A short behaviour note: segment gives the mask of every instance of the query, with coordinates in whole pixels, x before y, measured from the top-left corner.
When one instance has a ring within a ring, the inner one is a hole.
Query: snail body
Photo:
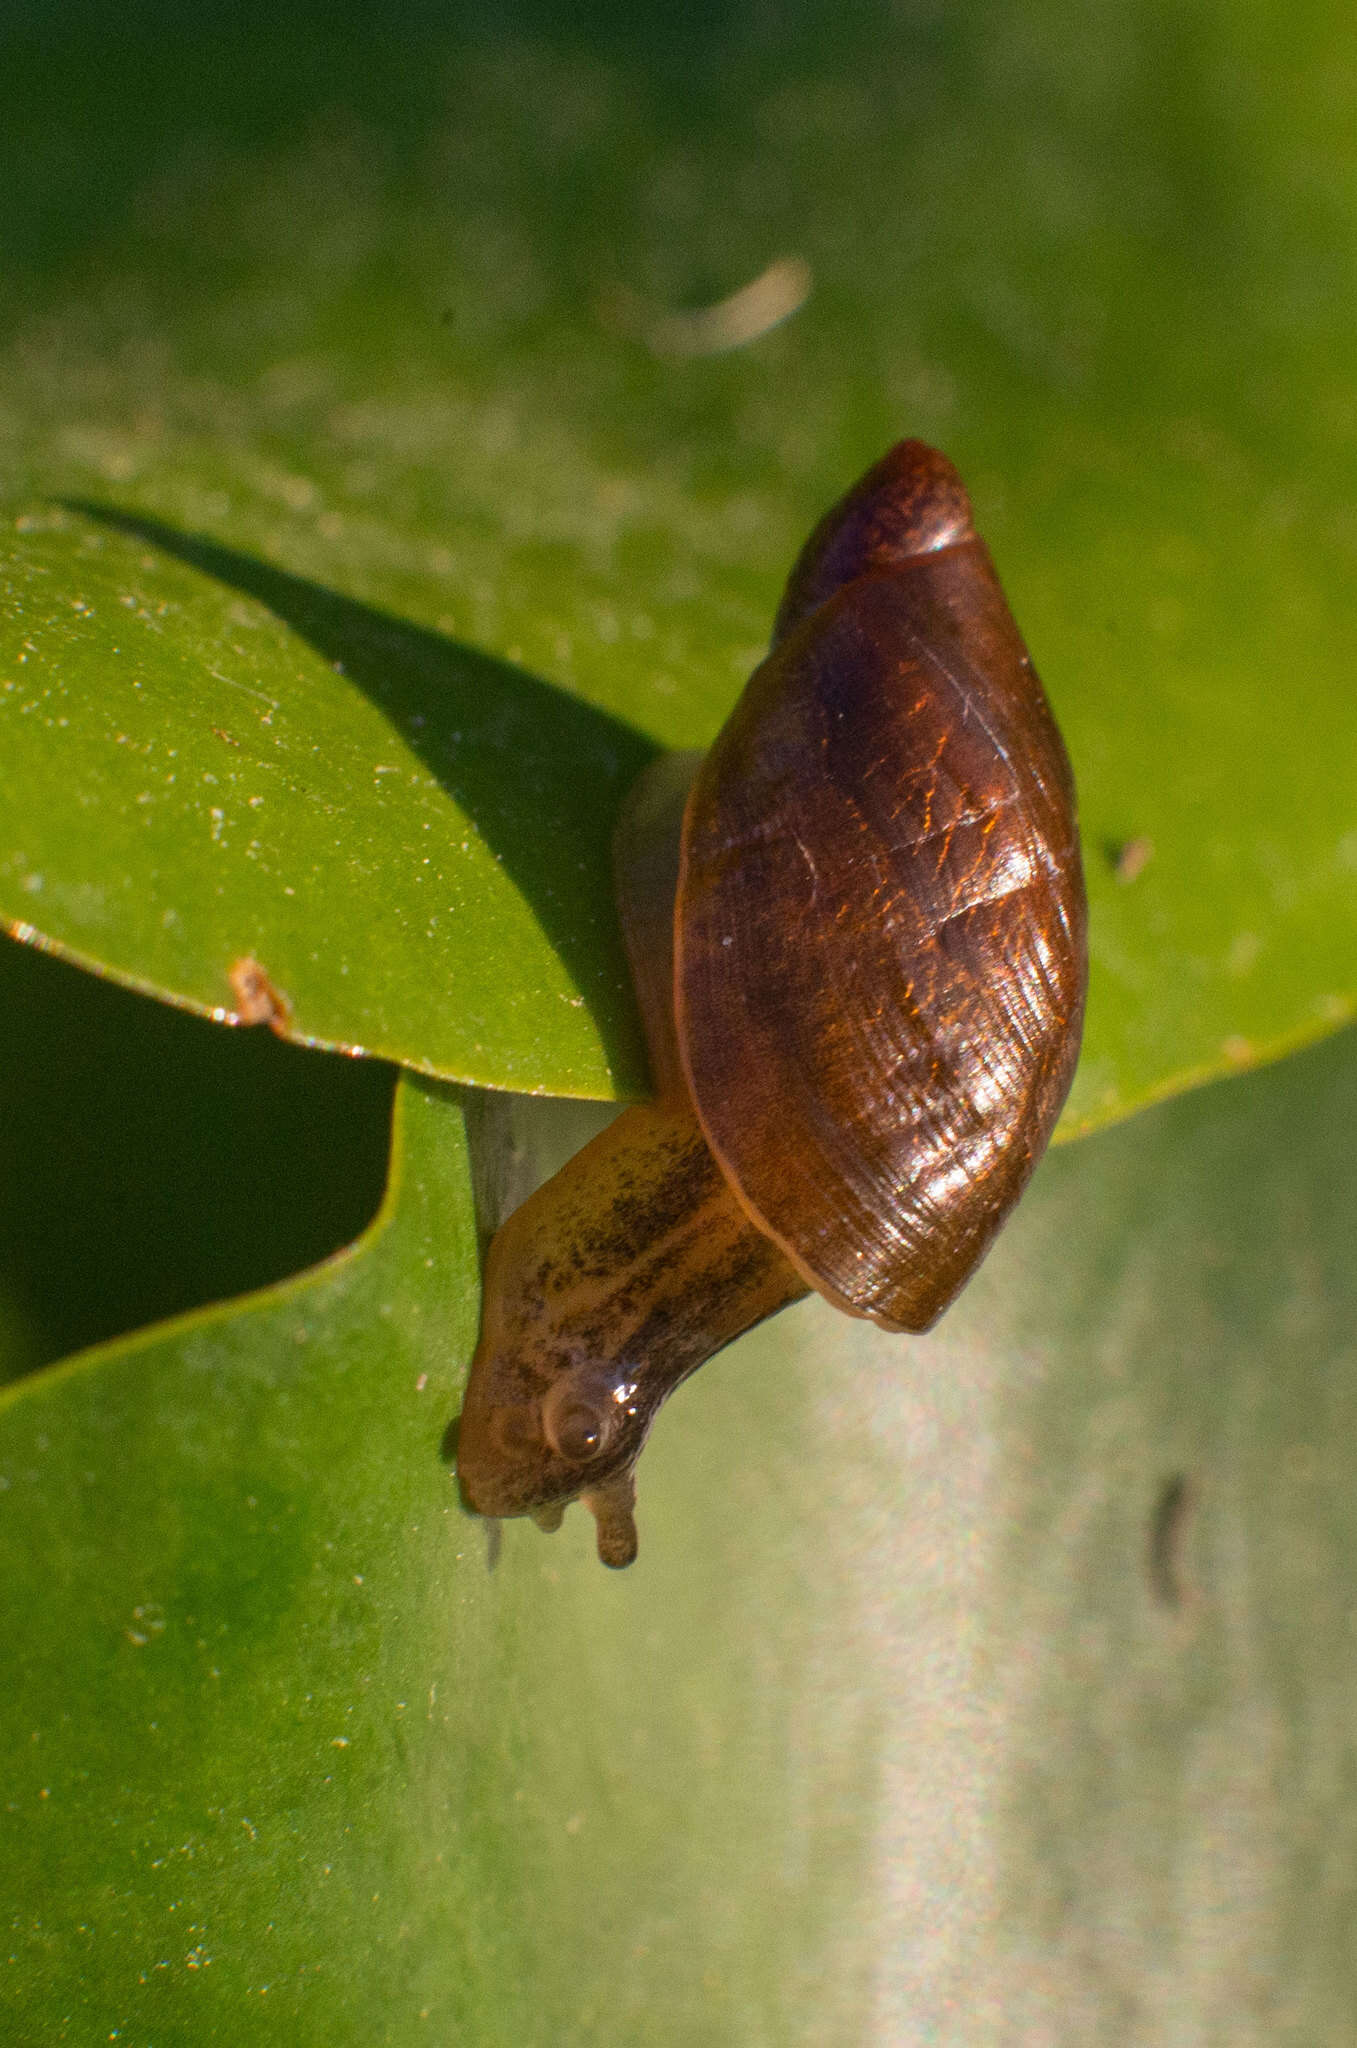
[[[1046,1144],[1073,1075],[1087,978],[1086,917],[1071,768],[953,465],[919,442],[899,443],[817,527],[789,578],[770,650],[704,761],[676,756],[651,768],[624,810],[617,840],[618,895],[658,1096],[627,1111],[506,1221],[489,1248],[483,1325],[461,1420],[457,1463],[464,1502],[482,1515],[530,1514],[549,1528],[576,1496],[594,1511],[603,1562],[624,1565],[635,1555],[633,1467],[657,1407],[698,1365],[758,1320],[810,1289],[890,1330],[925,1330],[978,1266]]]

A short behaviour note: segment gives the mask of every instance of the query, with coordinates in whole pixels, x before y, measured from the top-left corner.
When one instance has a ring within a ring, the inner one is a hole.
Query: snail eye
[[[573,1463],[584,1463],[596,1457],[606,1446],[612,1431],[614,1418],[605,1411],[578,1396],[562,1391],[561,1398],[544,1404],[543,1421],[547,1441],[559,1456]]]
[[[557,1420],[553,1434],[558,1452],[573,1461],[582,1462],[596,1455],[603,1443],[602,1420],[594,1410],[580,1403],[565,1409]]]

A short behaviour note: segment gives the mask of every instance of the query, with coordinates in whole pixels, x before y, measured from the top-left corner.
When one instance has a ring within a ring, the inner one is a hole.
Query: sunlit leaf
[[[16,291],[0,365],[0,476],[12,507],[0,634],[0,913],[115,973],[207,1010],[229,1007],[232,962],[255,957],[290,1001],[295,1032],[495,1085],[602,1094],[645,1082],[610,906],[607,832],[624,784],[651,747],[707,740],[759,651],[786,566],[813,519],[864,463],[902,431],[940,440],[960,463],[1075,754],[1093,900],[1094,990],[1071,1127],[1321,1033],[1352,1013],[1357,717],[1353,710],[1354,222],[1341,82],[1354,74],[1353,24],[1331,12],[1254,18],[1218,3],[1169,20],[1148,4],[1092,23],[1069,0],[946,10],[802,10],[774,30],[756,9],[679,27],[535,8],[515,36],[331,18],[313,65],[296,22],[262,26],[244,90],[232,29],[175,21],[174,58],[158,45],[140,96],[115,86],[139,65],[98,23],[87,27],[86,149],[57,201],[35,176],[32,92],[57,74],[15,46]],[[810,289],[776,326],[674,316],[742,293],[780,264]]]
[[[492,1573],[481,1527],[462,1518],[439,1449],[474,1327],[474,1252],[456,1099],[407,1083],[389,1205],[356,1250],[298,1283],[28,1378],[0,1402],[0,1549],[8,1680],[0,1695],[7,1810],[0,1839],[12,1916],[1,1995],[33,2040],[124,2037],[353,2042],[570,2040],[835,2042],[1062,2038],[1075,2011],[1086,2043],[1201,2038],[1337,2040],[1353,2004],[1350,1860],[1341,1852],[1356,1640],[1350,1627],[1355,1199],[1345,1159],[1357,1103],[1351,1035],[1264,1074],[1195,1094],[1050,1159],[980,1277],[934,1337],[888,1339],[813,1302],[789,1311],[700,1373],[665,1413],[640,1466],[641,1559],[624,1575],[602,1570],[581,1508],[554,1539],[515,1523]],[[541,1150],[545,1111],[519,1137]]]

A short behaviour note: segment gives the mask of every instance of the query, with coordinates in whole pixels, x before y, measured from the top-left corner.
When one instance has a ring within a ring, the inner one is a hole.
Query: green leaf
[[[1058,2038],[1077,2012],[1080,2040],[1342,2042],[1357,2012],[1351,1824],[1351,1704],[1357,1669],[1352,1595],[1357,1407],[1356,1195],[1348,1155],[1357,1117],[1357,1035],[1350,1031],[1264,1075],[1205,1091],[1084,1148],[1053,1155],[1038,1205],[1020,1223],[990,1288],[1024,1267],[1005,1332],[1009,1355],[983,1545],[991,1561],[974,1672],[999,1735],[994,1814],[1001,1870],[984,1964],[1036,2038]],[[971,1312],[988,1322],[983,1292]]]
[[[72,520],[30,539],[0,589],[25,637],[13,678],[0,678],[0,705],[11,714],[0,789],[12,833],[6,863],[21,930],[220,1018],[242,1011],[232,972],[257,962],[287,1008],[287,1031],[307,1043],[381,1054],[502,1086],[570,1092],[619,1068],[639,1087],[644,1073],[611,893],[610,822],[618,800],[650,750],[636,733],[511,666],[233,551],[193,542],[148,522],[106,516],[72,556]],[[584,1039],[607,1069],[579,1067]]]
[[[956,454],[1076,756],[1094,911],[1094,991],[1070,1129],[1329,1029],[1353,1008],[1353,185],[1348,169],[1354,26],[1345,14],[996,3],[949,9],[521,10],[513,38],[347,8],[110,11],[67,3],[0,23],[3,308],[0,364],[0,918],[115,977],[213,1013],[233,1006],[232,967],[262,966],[299,1035],[505,1086],[624,1092],[644,1079],[608,901],[608,824],[629,775],[653,747],[709,739],[757,654],[786,564],[818,511],[896,433],[923,432]],[[301,1279],[34,1372],[85,1336],[281,1274],[350,1236],[370,1210],[390,1077],[152,1011],[16,949],[0,958],[0,1362],[0,1561],[3,1621],[0,2012],[7,2040],[362,2044],[1052,2039],[1348,2042],[1357,2008],[1347,1830],[1352,1634],[1353,1036],[1052,1154],[985,1270],[935,1336],[888,1340],[806,1303],[707,1368],[667,1412],[641,1465],[641,1561],[621,1578],[599,1570],[581,1510],[553,1542],[513,1525],[494,1573],[439,1453],[474,1335],[476,1254],[459,1096],[406,1077],[388,1201],[359,1243]],[[676,314],[738,290],[781,256],[809,265],[812,294],[777,330],[710,356]],[[502,1110],[529,1160],[576,1142],[578,1113]],[[516,1151],[484,1106],[487,1167]]]
[[[1096,22],[1068,0],[947,10],[801,7],[776,27],[755,7],[689,22],[533,7],[516,35],[377,23],[361,9],[210,24],[170,15],[141,41],[79,12],[13,43],[5,162],[14,287],[0,363],[0,475],[14,521],[0,596],[0,915],[116,975],[210,1011],[230,1008],[229,968],[252,957],[290,1000],[295,1033],[499,1086],[610,1094],[644,1085],[609,899],[607,830],[625,781],[654,745],[706,743],[757,655],[787,564],[815,516],[898,433],[930,436],[957,457],[1069,739],[1079,779],[1093,909],[1094,969],[1085,1058],[1066,1119],[1071,1130],[1328,1030],[1353,1012],[1356,720],[1353,711],[1354,198],[1337,87],[1354,67],[1354,25],[1336,9],[1258,18],[1216,0],[1169,12],[1146,0]],[[814,285],[798,312],[743,346],[699,354],[722,324],[673,321],[796,257]],[[55,173],[48,97],[77,74],[82,145]],[[1134,881],[1114,873],[1128,841],[1152,853]]]
[[[353,1250],[297,1282],[39,1373],[0,1399],[0,1581],[5,1587],[3,1874],[13,1915],[0,1990],[14,2039],[383,2042],[844,2042],[1005,2034],[1101,2041],[1346,2040],[1357,2003],[1342,1799],[1357,1662],[1348,1588],[1354,1526],[1354,1193],[1345,1158],[1357,1108],[1357,1041],[1349,1034],[1260,1075],[1194,1094],[1043,1162],[1027,1203],[958,1307],[929,1339],[888,1338],[812,1302],[785,1313],[701,1373],[665,1413],[640,1468],[641,1560],[625,1575],[600,1569],[582,1509],[555,1539],[512,1524],[492,1573],[480,1527],[462,1519],[438,1448],[474,1329],[474,1244],[457,1097],[431,1083],[402,1084],[393,1184],[378,1224]],[[516,1110],[529,1148],[574,1144],[580,1118]]]
[[[458,1549],[485,1565],[474,1530],[459,1531],[438,1444],[475,1322],[475,1253],[459,1102],[445,1088],[408,1082],[401,1095],[391,1184],[382,1213],[364,1240],[301,1280],[49,1370],[0,1397],[7,1626],[27,1629],[3,1710],[10,1767],[5,1892],[19,1904],[5,1994],[28,2039],[59,2038],[76,2011],[81,2029],[157,2034],[233,2009],[245,2037],[264,2038],[303,1997],[320,2031],[383,2039],[389,1987],[376,1956],[402,1954],[408,1991],[476,1873],[454,1854],[455,1885],[411,1936],[402,1923],[451,1848],[450,1782],[428,1783],[435,1745],[455,1753],[458,1686],[448,1601]],[[343,1959],[367,1955],[362,1993]]]

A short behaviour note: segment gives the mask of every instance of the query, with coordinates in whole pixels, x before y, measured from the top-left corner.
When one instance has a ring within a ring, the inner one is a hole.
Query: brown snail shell
[[[775,651],[754,676],[698,775],[684,823],[676,928],[678,1036],[687,1077],[707,1139],[756,1220],[821,1293],[887,1327],[922,1331],[948,1305],[979,1261],[1045,1145],[1074,1071],[1085,987],[1084,906],[1069,761],[954,470],[935,452],[907,442],[887,457],[813,539],[793,573]],[[867,527],[866,569],[824,597],[826,557],[841,571],[847,531]],[[882,505],[901,521],[887,530]]]
[[[656,1409],[681,1380],[743,1329],[809,1288],[891,1329],[927,1329],[973,1273],[1047,1144],[1077,1060],[1086,978],[1086,916],[1069,761],[952,464],[919,442],[902,442],[819,525],[790,576],[772,646],[703,764],[677,758],[648,770],[618,829],[619,898],[659,1092],[657,1102],[628,1110],[509,1219],[490,1247],[483,1327],[461,1420],[457,1464],[465,1504],[486,1515],[529,1513],[553,1527],[563,1502],[582,1496],[598,1518],[600,1555],[618,1565],[635,1555],[632,1469]],[[690,779],[676,858],[673,819]]]

